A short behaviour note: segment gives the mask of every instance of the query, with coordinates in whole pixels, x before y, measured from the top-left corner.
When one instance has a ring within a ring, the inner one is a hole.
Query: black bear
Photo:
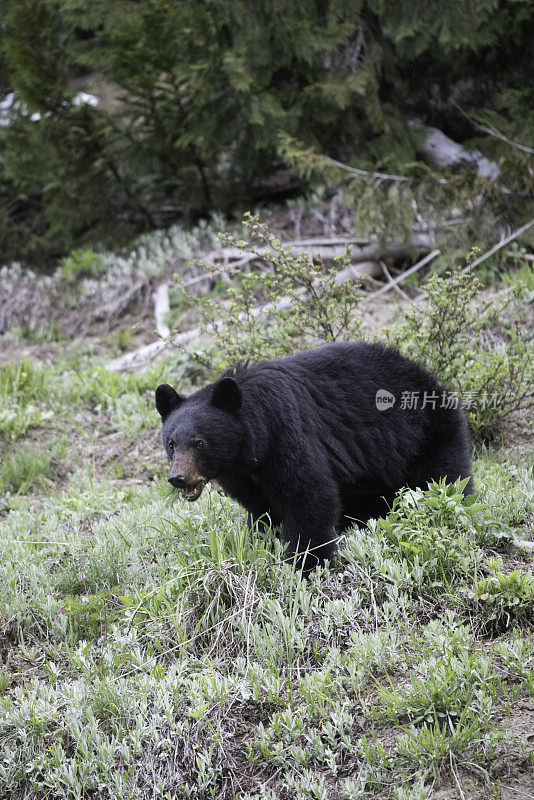
[[[191,501],[198,499],[206,482],[214,478],[223,490],[246,508],[252,528],[261,520],[280,528],[291,555],[306,552],[305,572],[334,555],[336,538],[345,527],[386,513],[400,487],[425,487],[429,481],[445,478],[449,481],[470,477],[470,442],[464,419],[453,398],[432,375],[391,348],[370,343],[335,343],[274,360],[236,365],[215,382],[184,398],[166,383],[156,387],[156,407],[163,420],[162,439],[171,463],[169,481]],[[473,491],[471,479],[464,492]]]

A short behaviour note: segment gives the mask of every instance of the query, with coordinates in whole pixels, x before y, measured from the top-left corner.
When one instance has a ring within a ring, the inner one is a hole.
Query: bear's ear
[[[186,398],[180,395],[168,384],[160,384],[157,388],[155,394],[155,400],[156,408],[163,420],[163,422],[173,410],[179,407]]]
[[[236,411],[241,407],[242,401],[242,393],[240,388],[234,379],[230,377],[223,377],[216,382],[212,389],[212,404],[218,408],[231,412]]]

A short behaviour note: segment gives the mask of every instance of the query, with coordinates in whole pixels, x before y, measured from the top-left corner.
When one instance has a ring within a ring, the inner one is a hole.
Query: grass
[[[49,373],[44,369],[35,365],[29,359],[25,359],[18,364],[6,366],[0,369],[0,437],[12,441],[24,434],[29,428],[47,423],[53,416],[53,411],[44,406],[43,400],[47,393],[49,386]]]
[[[0,491],[18,494],[23,494],[36,484],[43,485],[44,479],[51,479],[53,471],[52,465],[54,458],[60,458],[65,449],[57,446],[52,449],[41,447],[30,446],[23,448],[19,448],[10,456],[3,460],[0,466]]]
[[[528,794],[533,752],[521,726],[534,724],[531,566],[508,553],[510,536],[529,538],[533,516],[534,479],[531,467],[483,453],[476,463],[477,498],[464,500],[460,485],[434,484],[426,491],[402,493],[387,519],[347,533],[335,562],[304,581],[283,558],[282,546],[270,532],[249,536],[243,510],[213,489],[193,505],[182,502],[168,487],[152,393],[154,386],[181,371],[185,380],[200,377],[198,363],[174,357],[135,375],[113,373],[82,359],[49,367],[28,360],[0,371],[0,395],[21,422],[0,429],[0,482],[9,499],[0,516],[0,628],[2,635],[0,682],[0,797],[93,800],[113,798],[238,798],[242,800],[345,798],[413,799],[500,796],[498,780]],[[45,416],[28,428],[21,423],[31,406]]]

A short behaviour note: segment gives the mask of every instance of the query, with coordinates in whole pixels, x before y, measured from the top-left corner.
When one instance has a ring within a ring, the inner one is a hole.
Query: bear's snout
[[[175,451],[170,468],[168,479],[169,483],[175,488],[181,490],[186,499],[193,501],[199,498],[206,483],[206,479],[201,473],[195,459],[192,454],[187,452]]]
[[[182,474],[178,473],[170,473],[168,479],[169,483],[176,488],[181,488],[187,485],[186,476]]]

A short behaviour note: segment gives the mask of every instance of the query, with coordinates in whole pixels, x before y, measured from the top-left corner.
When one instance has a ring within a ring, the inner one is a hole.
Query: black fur
[[[242,365],[228,371],[219,381],[200,390],[185,400],[158,386],[156,403],[163,419],[163,440],[170,457],[170,448],[194,455],[195,467],[205,480],[216,479],[220,486],[247,509],[251,526],[262,520],[281,527],[292,554],[310,548],[305,571],[334,554],[335,531],[386,513],[397,491],[404,486],[426,488],[427,482],[445,477],[450,481],[470,476],[470,442],[461,410],[442,407],[443,388],[433,376],[389,347],[365,343],[339,343],[301,352],[283,359]],[[394,406],[385,410],[376,409],[376,390],[387,390],[397,397]],[[420,393],[417,409],[401,408],[402,392]],[[435,409],[429,404],[422,410],[421,403],[424,393],[438,395]],[[470,480],[465,492],[473,490]]]

